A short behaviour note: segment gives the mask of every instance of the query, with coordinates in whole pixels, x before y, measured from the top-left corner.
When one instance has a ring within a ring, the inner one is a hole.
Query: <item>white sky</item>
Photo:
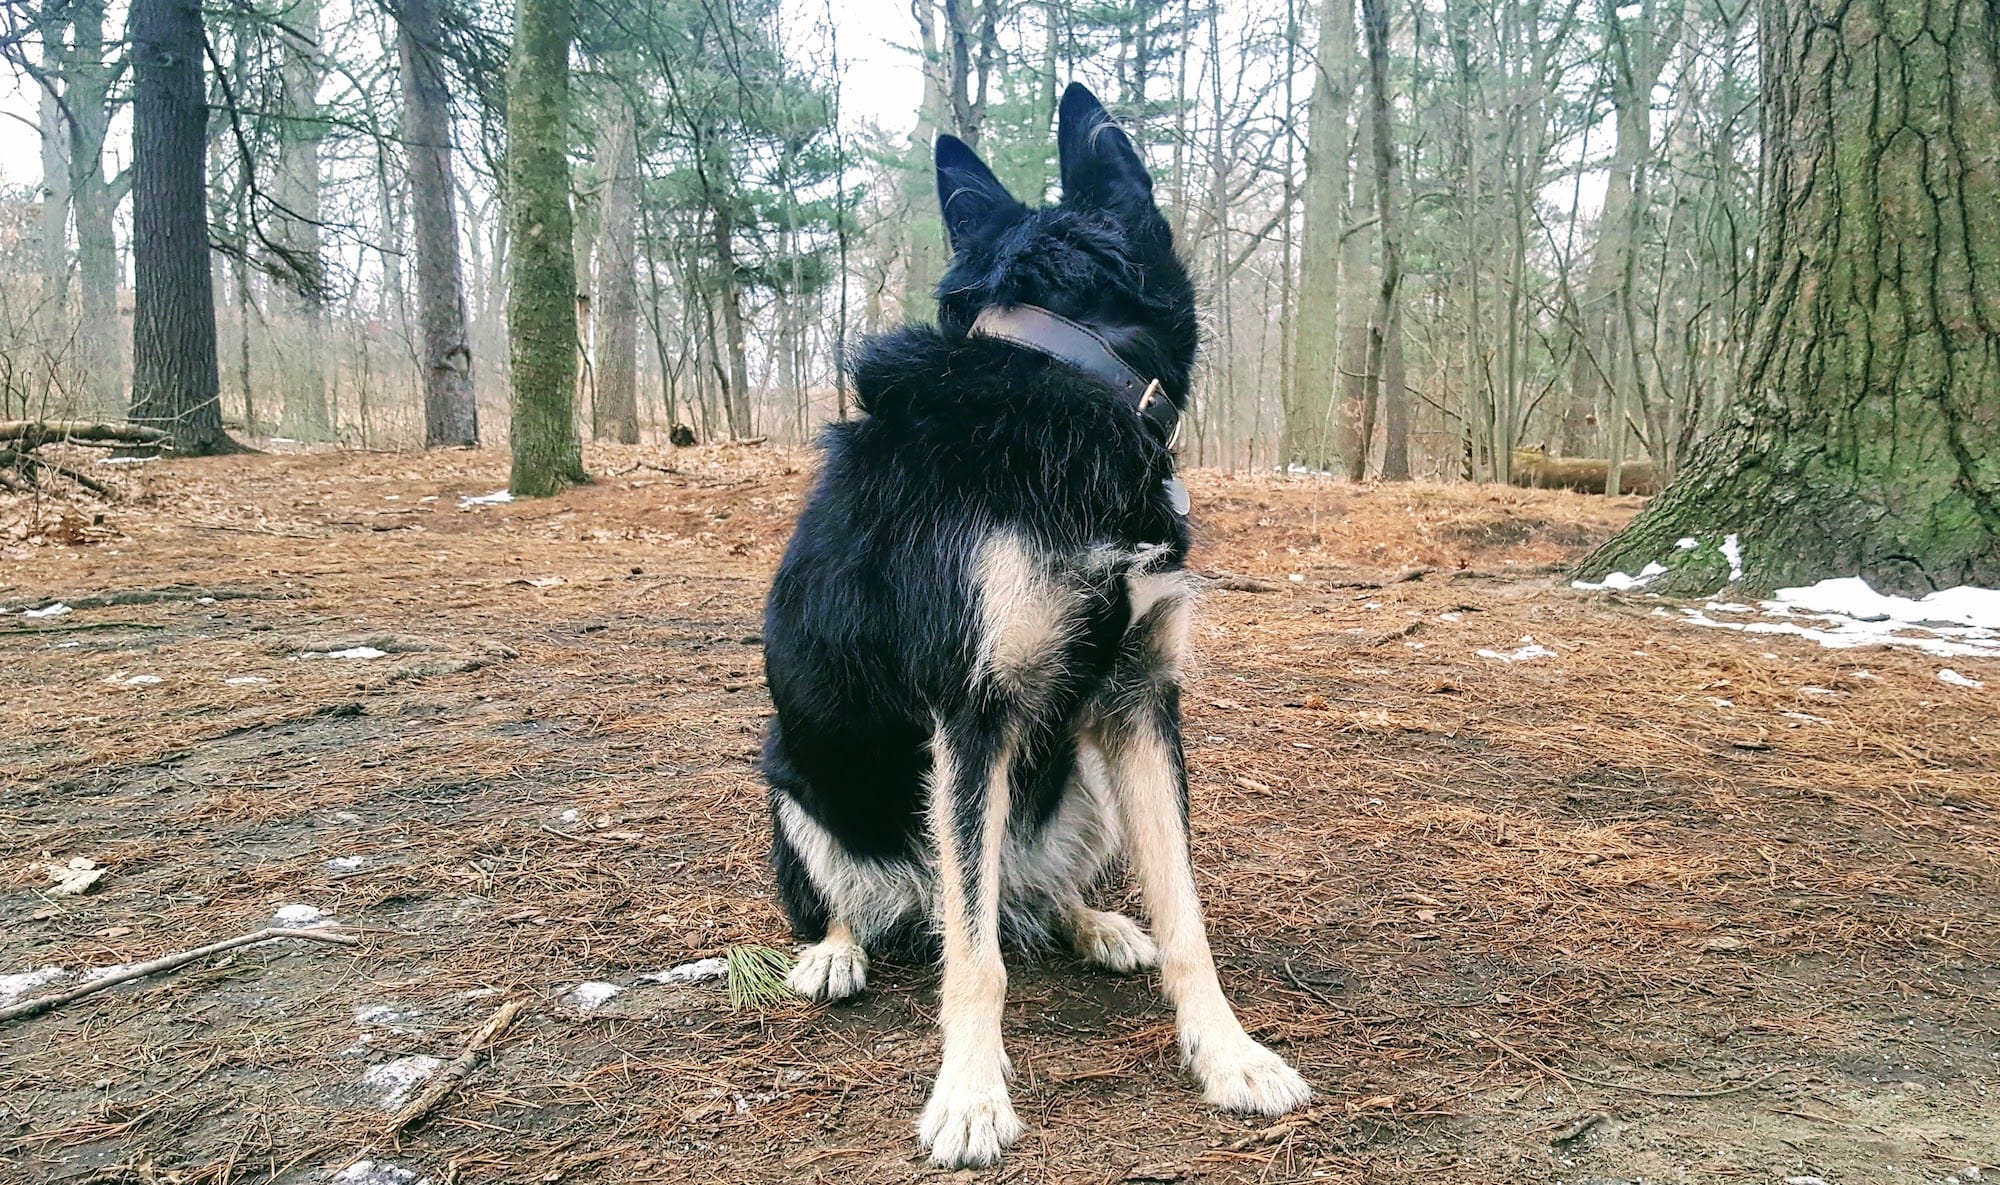
[[[817,49],[817,28],[829,6],[836,24],[843,70],[843,122],[852,128],[871,121],[890,131],[906,131],[914,126],[922,92],[922,74],[914,56],[897,47],[915,44],[917,27],[905,0],[791,0],[791,17],[799,25],[798,36]],[[0,66],[0,183],[25,186],[39,183],[41,171],[39,140],[35,124],[39,90],[31,80]],[[122,155],[121,146],[112,146],[113,154]]]

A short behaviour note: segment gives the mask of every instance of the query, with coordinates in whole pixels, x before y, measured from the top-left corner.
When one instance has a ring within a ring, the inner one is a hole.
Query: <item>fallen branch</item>
[[[165,630],[166,625],[131,621],[109,621],[102,622],[72,623],[52,626],[0,628],[0,635],[27,635],[121,629],[154,630]]]
[[[125,968],[59,993],[20,1002],[0,1009],[0,1023],[37,1015],[123,983],[181,967],[218,953],[271,940],[293,938],[349,946],[358,944],[359,939],[352,935],[325,929],[281,927],[268,927],[250,933],[219,941],[199,948],[178,952]]]
[[[0,441],[19,442],[24,449],[32,449],[48,441],[97,443],[108,442],[155,447],[170,446],[172,439],[171,433],[160,429],[128,424],[115,424],[84,421],[0,421]]]
[[[475,1069],[490,1045],[508,1029],[527,1003],[526,998],[516,998],[503,1003],[494,1011],[474,1034],[460,1054],[440,1071],[423,1093],[406,1105],[390,1119],[384,1131],[384,1137],[392,1138],[433,1110]]]

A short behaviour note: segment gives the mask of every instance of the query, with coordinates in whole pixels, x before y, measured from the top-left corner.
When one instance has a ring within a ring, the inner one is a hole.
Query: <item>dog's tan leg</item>
[[[919,1135],[936,1165],[961,1168],[990,1165],[1024,1130],[1009,1101],[1006,1077],[1011,1073],[1001,1034],[1007,978],[999,941],[1000,857],[1007,831],[1013,740],[1008,730],[983,723],[939,728],[934,736],[929,824],[938,859],[937,917],[942,931],[944,964],[941,998],[942,1062],[934,1089],[919,1121]]]
[[[1128,853],[1150,915],[1164,991],[1175,1007],[1183,1055],[1203,1086],[1207,1101],[1226,1110],[1267,1115],[1283,1114],[1310,1098],[1310,1089],[1300,1074],[1246,1033],[1221,991],[1195,885],[1187,826],[1187,791],[1180,732],[1178,668],[1189,609],[1184,596],[1164,595],[1151,602],[1128,636],[1123,664],[1103,713],[1083,740],[1097,751],[1085,757],[1099,761],[1121,815]]]

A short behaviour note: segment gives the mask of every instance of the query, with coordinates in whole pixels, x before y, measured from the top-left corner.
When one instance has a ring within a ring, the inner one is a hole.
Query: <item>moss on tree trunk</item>
[[[1861,575],[1880,589],[1916,594],[1961,583],[2000,584],[2000,150],[2000,11],[1987,0],[1763,0],[1763,217],[1739,405],[1729,423],[1699,446],[1679,476],[1624,532],[1584,561],[1589,577],[1657,560],[1677,567],[1651,587],[1678,593],[1712,592],[1730,577],[1717,543],[1731,532],[1741,537],[1744,589],[1758,591],[1835,576]],[[1687,535],[1703,543],[1691,552],[1675,547]]]
[[[546,496],[585,478],[574,416],[574,392],[577,375],[577,323],[568,150],[569,54],[573,28],[572,0],[519,0],[507,82],[506,204],[513,251],[508,316],[512,386],[510,439],[513,459],[510,490],[521,496]]]

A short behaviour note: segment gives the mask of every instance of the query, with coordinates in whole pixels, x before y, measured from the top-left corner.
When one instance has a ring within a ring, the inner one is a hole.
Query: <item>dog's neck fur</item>
[[[1174,436],[1180,413],[1165,393],[1159,379],[1148,380],[1122,359],[1102,331],[1039,306],[1020,304],[982,307],[970,328],[969,336],[994,339],[1036,352],[1079,370],[1107,385],[1165,440]]]

